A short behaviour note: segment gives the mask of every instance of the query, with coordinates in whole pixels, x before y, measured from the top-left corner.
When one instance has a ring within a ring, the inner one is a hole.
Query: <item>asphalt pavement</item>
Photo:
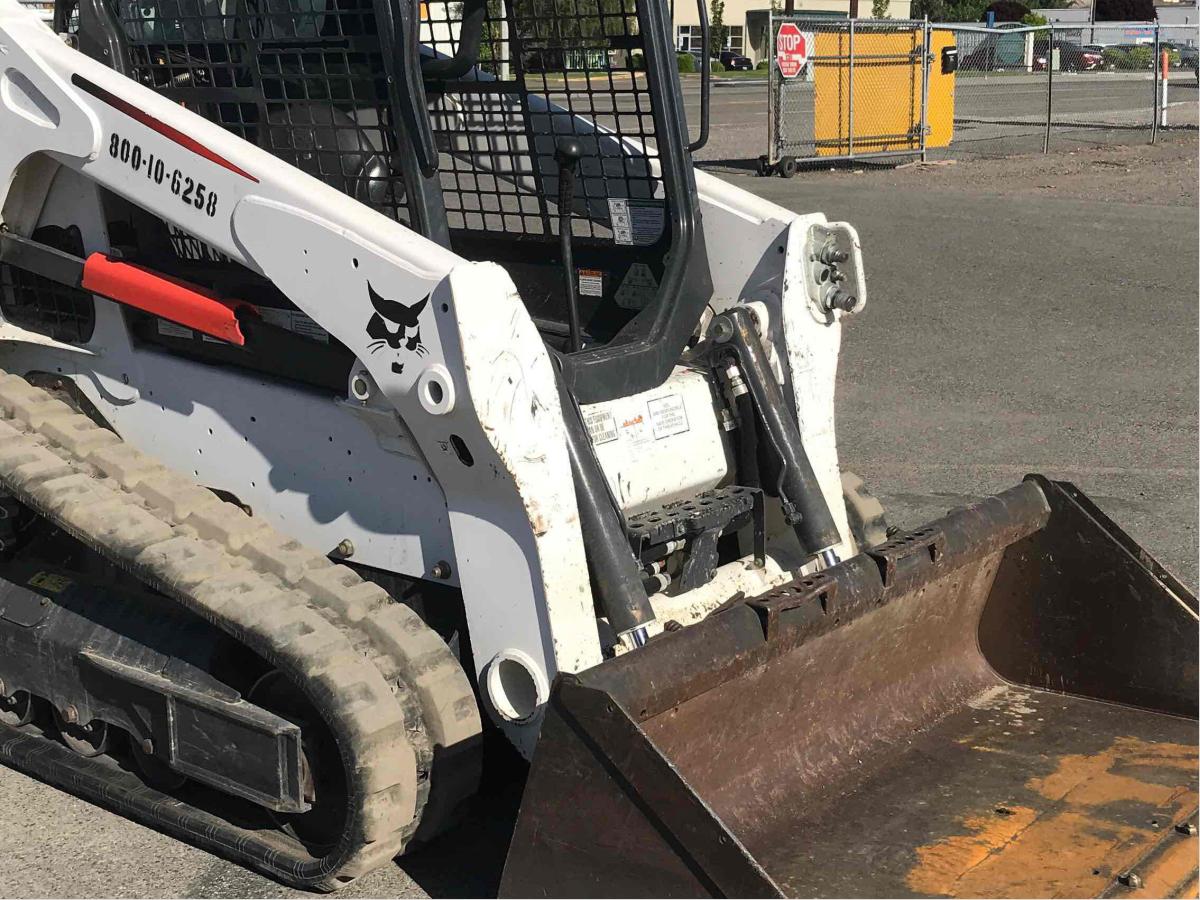
[[[857,224],[863,238],[869,293],[867,308],[845,328],[838,392],[838,430],[842,463],[864,475],[898,524],[913,526],[965,501],[1011,486],[1030,470],[1071,480],[1191,586],[1196,582],[1197,438],[1197,135],[1170,134],[1154,148],[1143,144],[890,171],[856,170],[805,173],[794,179],[758,178],[727,166],[716,167],[738,185],[797,211],[821,210]],[[7,896],[282,897],[297,893],[11,771],[0,768],[0,893]],[[343,896],[472,896],[495,890],[511,806],[483,802],[464,833],[358,881]],[[763,110],[752,91],[722,92],[714,146],[736,146],[738,133]]]

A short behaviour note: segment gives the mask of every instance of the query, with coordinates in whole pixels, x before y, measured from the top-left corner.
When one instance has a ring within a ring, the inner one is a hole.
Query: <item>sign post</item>
[[[785,22],[780,25],[776,38],[776,63],[782,78],[793,78],[800,74],[808,60],[813,43],[812,33],[801,32],[797,25],[791,22]]]

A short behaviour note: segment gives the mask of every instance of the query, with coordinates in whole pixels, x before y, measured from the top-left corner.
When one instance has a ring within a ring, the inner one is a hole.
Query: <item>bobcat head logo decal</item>
[[[421,339],[419,317],[429,300],[427,296],[411,306],[381,297],[368,282],[367,288],[372,305],[375,311],[367,325],[367,334],[372,340],[367,344],[372,354],[381,351],[385,346],[398,353],[415,353],[419,356],[425,356],[428,352]],[[402,374],[405,364],[398,359],[391,364],[392,372]]]

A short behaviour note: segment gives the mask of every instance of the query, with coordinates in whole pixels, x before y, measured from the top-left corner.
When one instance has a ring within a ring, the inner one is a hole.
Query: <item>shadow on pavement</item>
[[[503,737],[491,740],[485,752],[484,788],[467,803],[460,824],[425,847],[395,861],[413,881],[432,898],[497,897],[505,860],[514,828],[528,768]]]
[[[750,159],[713,159],[695,160],[694,164],[696,168],[708,171],[718,172],[725,172],[737,174],[756,173],[758,162],[756,158]]]

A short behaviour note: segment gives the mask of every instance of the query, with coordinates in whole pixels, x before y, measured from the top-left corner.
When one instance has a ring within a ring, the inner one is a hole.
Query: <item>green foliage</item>
[[[1114,47],[1102,49],[1103,64],[1105,68],[1113,70],[1123,70],[1129,68],[1127,51]]]
[[[931,21],[944,22],[965,22],[986,21],[985,12],[993,0],[912,0],[911,9],[911,16],[916,19],[928,15]],[[1039,8],[1054,9],[1069,8],[1072,4],[1072,0],[1030,0],[1030,4]],[[1001,17],[997,15],[997,21],[1004,21]],[[1011,21],[1019,21],[1019,16]]]
[[[724,0],[710,0],[710,34],[709,45],[707,51],[711,57],[718,54],[725,48],[725,44],[728,33],[728,29],[723,20],[725,5]]]
[[[1152,47],[1146,46],[1137,46],[1128,50],[1127,55],[1127,64],[1126,68],[1139,70],[1152,68],[1154,61],[1154,55]]]
[[[710,62],[710,71],[713,73],[722,73],[726,71],[726,66],[717,59],[712,59]]]
[[[1031,13],[1030,8],[1019,0],[995,0],[985,8],[980,17],[980,21],[986,21],[989,12],[993,14],[996,22],[1020,22]]]
[[[1023,16],[1021,20],[1022,24],[1030,26],[1044,26],[1049,24],[1049,20],[1045,17],[1032,11]]]
[[[986,11],[993,0],[912,0],[911,9],[911,16],[918,19],[927,15],[932,22],[967,22],[986,21]],[[1071,4],[1071,0],[1036,0],[1035,5],[1040,8],[1053,9],[1068,8]],[[997,21],[1020,21],[1025,12],[1008,20],[998,14]],[[1028,5],[1021,4],[1028,13]]]
[[[646,67],[645,62],[644,54],[640,52],[635,52],[631,54],[630,63],[631,68],[635,71],[644,71]]]
[[[770,65],[770,61],[767,59],[763,59],[758,62],[755,67],[755,70],[760,71],[764,71],[769,69]]]
[[[689,53],[677,53],[677,62],[678,72],[682,74],[696,73],[696,62],[693,56]]]
[[[913,0],[911,7],[911,17],[919,19],[927,15],[931,21],[940,22],[965,22],[978,20],[982,12],[990,0]]]
[[[872,0],[872,17],[879,19],[884,19],[889,18],[889,14],[890,0]]]
[[[1127,22],[1154,21],[1157,16],[1154,0],[1095,0],[1095,21],[1120,21]]]

